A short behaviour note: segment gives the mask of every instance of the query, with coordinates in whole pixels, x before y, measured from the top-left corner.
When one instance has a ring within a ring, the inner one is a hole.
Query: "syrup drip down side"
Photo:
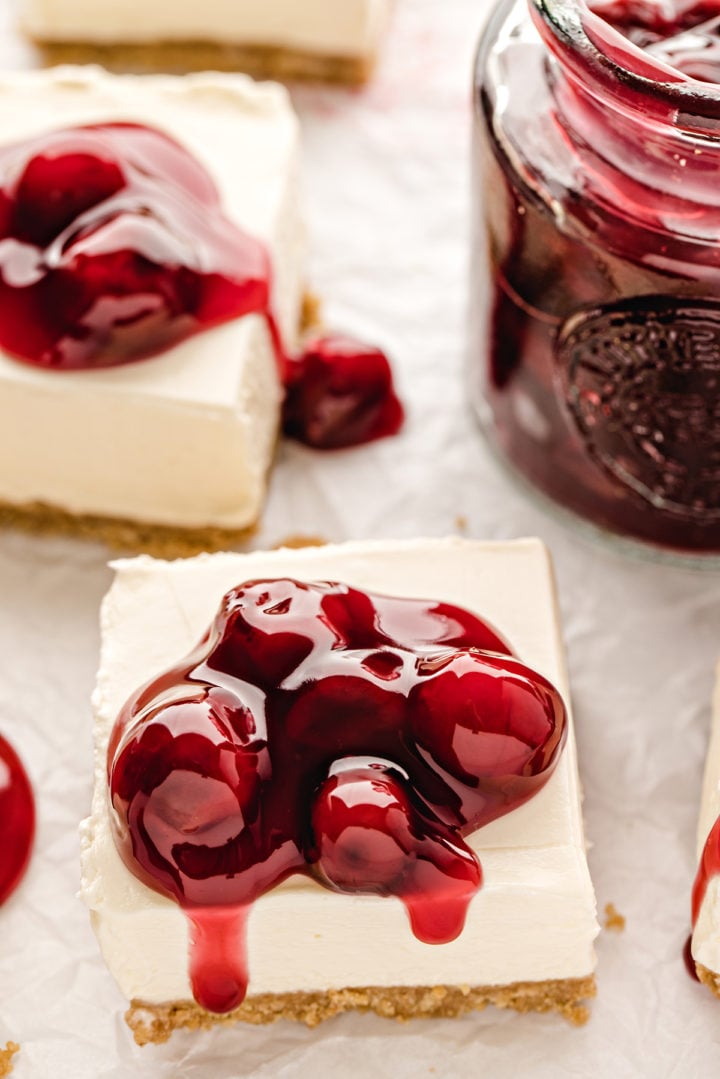
[[[177,901],[190,921],[190,979],[196,1001],[209,1012],[228,1013],[240,1005],[248,990],[246,923],[254,902],[292,874],[301,873],[334,892],[400,900],[406,908],[411,932],[421,941],[439,946],[461,935],[468,906],[482,885],[482,868],[464,837],[529,800],[546,784],[558,760],[566,737],[566,711],[557,690],[513,656],[506,642],[489,626],[468,611],[446,604],[371,595],[341,584],[272,579],[247,583],[226,594],[215,620],[197,649],[185,660],[138,691],[119,715],[108,750],[110,816],[116,845],[129,870],[151,888]]]

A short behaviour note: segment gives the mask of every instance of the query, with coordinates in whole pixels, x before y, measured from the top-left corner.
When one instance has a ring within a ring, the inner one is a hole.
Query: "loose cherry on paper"
[[[0,735],[0,905],[10,896],[21,881],[29,862],[35,833],[35,809],[32,788],[26,772],[16,752],[5,738]]]
[[[366,443],[398,432],[403,422],[404,412],[393,386],[392,372],[386,356],[378,349],[341,336],[327,336],[309,341],[298,359],[291,362],[288,368],[287,395],[284,409],[283,428],[286,435],[318,449],[337,449]]]

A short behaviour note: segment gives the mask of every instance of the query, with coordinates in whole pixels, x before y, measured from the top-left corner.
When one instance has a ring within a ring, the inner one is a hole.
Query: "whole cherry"
[[[420,752],[433,764],[462,783],[457,789],[462,800],[461,816],[467,828],[476,829],[502,813],[505,804],[519,805],[530,797],[542,786],[563,745],[566,732],[566,710],[559,692],[546,680],[513,657],[466,649],[429,657],[419,664],[419,678],[410,695],[413,734]]]
[[[15,191],[14,230],[18,236],[40,246],[47,245],[91,208],[109,199],[125,187],[125,179],[122,169],[116,160],[100,154],[96,146],[92,151],[86,144],[89,140],[70,135],[56,137],[45,150],[31,157],[19,179]]]
[[[32,789],[28,776],[18,755],[6,739],[0,735],[0,905],[8,898],[19,884],[29,863],[35,832],[35,809]]]
[[[419,834],[409,796],[408,781],[389,761],[347,758],[335,764],[315,796],[311,814],[312,832],[317,853],[316,869],[320,879],[338,891],[387,896],[398,891],[415,858]]]
[[[299,359],[292,362],[289,368],[283,426],[285,434],[316,448],[333,449],[348,447],[371,441],[397,432],[402,424],[404,415],[402,406],[394,391],[391,369],[387,358],[379,349],[339,336],[327,336],[309,341]]]

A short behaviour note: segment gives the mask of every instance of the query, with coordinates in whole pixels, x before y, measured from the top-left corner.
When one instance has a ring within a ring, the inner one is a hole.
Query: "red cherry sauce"
[[[565,739],[565,709],[556,689],[517,660],[499,635],[473,614],[448,604],[370,595],[341,584],[268,580],[247,583],[229,592],[203,641],[188,658],[141,689],[125,706],[116,723],[107,755],[115,842],[129,869],[150,887],[177,900],[191,922],[190,974],[195,999],[206,1010],[222,1013],[238,1007],[247,992],[245,922],[254,900],[292,874],[303,873],[336,892],[398,898],[405,904],[414,935],[433,945],[451,941],[461,933],[470,901],[482,884],[481,866],[463,837],[530,799],[549,779]]]
[[[643,63],[650,66],[645,73],[637,56],[630,57],[631,68],[661,81],[679,81],[684,77],[710,83],[720,83],[720,6],[716,0],[673,0],[670,4],[653,2],[649,0],[594,0],[589,5],[593,13],[619,32],[645,53]],[[601,23],[592,24],[593,36],[606,54],[614,57],[619,47],[602,32]],[[628,61],[629,54],[623,52],[620,62]]]
[[[710,882],[715,877],[720,875],[720,817],[714,825],[707,838],[703,851],[693,888],[691,909],[693,931],[697,923],[702,905]],[[686,946],[686,950],[684,956],[686,964],[690,973],[696,976],[695,966],[690,947]]]
[[[31,785],[22,763],[11,745],[0,735],[0,905],[4,902],[16,888],[23,876],[29,862],[35,831],[35,817],[34,800]]]
[[[301,357],[288,365],[283,423],[284,434],[319,449],[336,449],[368,442],[397,433],[403,422],[403,408],[394,390],[391,368],[386,356],[379,350],[342,336],[329,336],[308,341]]]
[[[186,149],[160,131],[130,123],[108,123],[60,130],[0,149],[0,347],[18,360],[52,370],[87,369],[117,365],[153,356],[197,333],[247,314],[260,314],[268,324],[282,380],[289,380],[289,434],[320,448],[352,445],[397,432],[403,412],[394,394],[389,366],[382,354],[363,345],[333,338],[313,343],[312,350],[295,359],[286,353],[272,307],[272,266],[265,245],[233,224],[223,213],[219,193],[207,170]]]

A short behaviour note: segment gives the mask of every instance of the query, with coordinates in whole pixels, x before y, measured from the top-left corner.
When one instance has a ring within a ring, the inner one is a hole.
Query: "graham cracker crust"
[[[720,998],[720,974],[713,972],[701,964],[697,963],[695,965],[698,977],[701,983],[706,986],[712,991],[714,995]]]
[[[277,543],[273,545],[272,549],[276,550],[283,549],[291,549],[295,550],[313,547],[322,547],[327,545],[329,541],[323,537],[311,535],[295,534],[286,537]]]
[[[320,82],[338,85],[358,86],[367,82],[375,65],[375,57],[359,57],[318,54],[306,51],[268,46],[199,41],[186,42],[116,43],[112,44],[35,41],[50,64],[65,63],[79,64],[98,63],[113,71],[185,73],[195,71],[242,71],[256,78],[289,81]]]
[[[43,536],[67,536],[102,542],[115,552],[141,552],[160,558],[171,559],[231,549],[247,541],[256,530],[256,524],[236,531],[214,527],[188,529],[157,525],[125,519],[88,515],[76,515],[59,508],[40,502],[18,505],[0,501],[0,528],[9,528]]]
[[[282,1019],[304,1023],[311,1028],[346,1011],[373,1012],[383,1017],[402,1021],[418,1018],[454,1018],[472,1011],[479,1011],[490,1005],[519,1012],[557,1012],[575,1025],[583,1025],[590,1016],[585,1001],[596,995],[596,979],[591,975],[586,978],[514,983],[508,986],[462,987],[437,986],[433,987],[351,988],[312,993],[267,994],[247,998],[241,1007],[228,1015],[220,1016],[210,1014],[193,1002],[184,1001],[158,1005],[149,1005],[134,999],[125,1017],[138,1045],[165,1043],[177,1029],[209,1029],[215,1025],[230,1025],[241,1021],[256,1025],[268,1024]]]

